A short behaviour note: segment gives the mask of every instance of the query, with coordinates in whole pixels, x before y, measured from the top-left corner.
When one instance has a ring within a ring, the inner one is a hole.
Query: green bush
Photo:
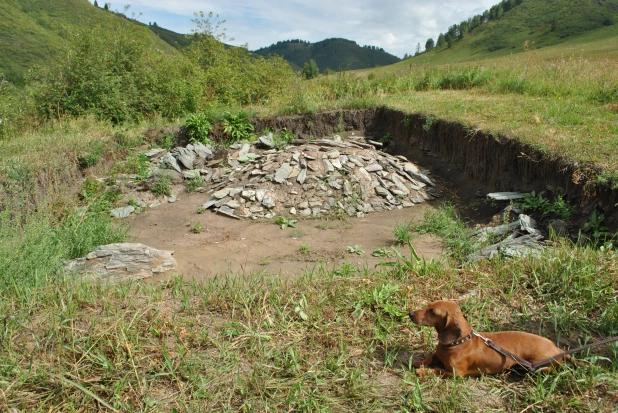
[[[186,132],[189,138],[191,143],[198,143],[206,144],[210,143],[208,136],[212,129],[212,125],[206,114],[202,113],[196,113],[191,115],[186,119],[185,124]]]
[[[113,29],[97,27],[81,31],[73,36],[68,49],[64,55],[52,64],[34,69],[28,79],[38,114],[48,118],[59,118],[67,115],[76,117],[91,113],[99,119],[111,121],[115,123],[138,120],[158,113],[166,117],[175,117],[196,109],[201,91],[199,83],[200,70],[181,55],[169,55],[156,51],[146,28],[140,28],[124,23],[116,23]]]
[[[229,113],[222,123],[224,128],[223,132],[229,142],[235,142],[249,139],[252,135],[254,128],[252,124],[248,120],[248,114],[244,112],[240,112],[236,114]]]

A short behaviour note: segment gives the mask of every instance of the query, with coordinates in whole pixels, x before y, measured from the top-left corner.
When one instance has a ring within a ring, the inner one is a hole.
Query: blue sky
[[[181,33],[189,33],[196,27],[191,21],[194,12],[200,11],[217,13],[224,21],[228,36],[235,39],[232,44],[247,44],[251,51],[282,40],[297,38],[313,42],[333,37],[340,37],[355,41],[361,45],[372,45],[384,48],[388,52],[401,57],[406,53],[413,54],[419,42],[423,49],[426,41],[430,37],[435,39],[451,25],[481,12],[496,4],[498,0],[457,1],[451,0],[436,0],[432,2],[416,0],[309,0],[242,0],[228,1],[212,0],[122,0],[118,3],[110,0],[112,10],[122,11],[126,4],[130,6],[127,16],[142,14],[138,19],[143,22],[156,22],[160,26]],[[100,0],[99,5],[103,4],[106,0]]]

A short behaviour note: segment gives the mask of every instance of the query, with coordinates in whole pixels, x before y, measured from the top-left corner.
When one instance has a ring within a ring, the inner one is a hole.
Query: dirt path
[[[370,255],[375,249],[389,247],[394,243],[393,230],[396,223],[422,219],[424,212],[432,205],[424,204],[400,210],[370,214],[365,217],[345,220],[328,220],[315,219],[299,221],[296,228],[287,228],[283,230],[272,222],[258,222],[246,220],[235,220],[208,212],[198,215],[195,210],[211,196],[199,194],[183,194],[175,204],[165,203],[142,214],[130,218],[130,233],[132,242],[140,242],[158,249],[174,250],[178,266],[177,273],[183,275],[185,279],[207,279],[223,273],[249,273],[263,271],[284,276],[292,276],[321,263],[325,263],[332,268],[345,261],[356,265],[373,267],[381,260]],[[420,236],[413,239],[413,244],[418,254],[429,259],[437,257],[442,253],[442,244],[433,236]],[[347,253],[347,246],[359,245],[365,253],[361,255]],[[194,234],[188,224],[197,222],[201,224],[203,233]],[[151,278],[155,281],[169,278],[170,273]],[[307,246],[304,253],[300,251],[302,245]]]

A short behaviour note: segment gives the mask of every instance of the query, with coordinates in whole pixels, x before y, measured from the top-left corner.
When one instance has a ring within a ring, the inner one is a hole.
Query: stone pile
[[[152,175],[167,175],[174,182],[184,179],[200,179],[204,182],[201,191],[209,193],[212,197],[200,207],[200,213],[209,210],[234,218],[271,218],[277,215],[286,214],[315,217],[331,213],[342,213],[352,216],[360,217],[368,213],[409,207],[441,196],[428,174],[402,156],[393,156],[379,150],[363,137],[351,137],[344,140],[339,136],[318,140],[294,140],[281,149],[277,149],[273,134],[260,137],[255,143],[238,143],[226,149],[196,144],[166,152],[157,148],[145,153],[156,166]]]
[[[545,249],[541,243],[543,236],[541,232],[536,227],[536,221],[527,215],[520,214],[517,220],[511,223],[493,227],[488,227],[471,233],[469,236],[475,238],[477,244],[485,244],[490,240],[501,240],[492,244],[477,251],[470,256],[470,260],[477,261],[499,255],[506,257],[531,256],[539,257]]]

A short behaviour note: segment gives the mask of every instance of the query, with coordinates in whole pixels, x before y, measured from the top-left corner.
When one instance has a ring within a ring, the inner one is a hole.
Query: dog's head
[[[448,344],[460,339],[464,331],[468,329],[468,325],[464,317],[458,304],[451,301],[435,301],[426,307],[409,313],[409,316],[412,322],[419,325],[427,326],[436,328],[439,334],[439,342],[442,344]]]

